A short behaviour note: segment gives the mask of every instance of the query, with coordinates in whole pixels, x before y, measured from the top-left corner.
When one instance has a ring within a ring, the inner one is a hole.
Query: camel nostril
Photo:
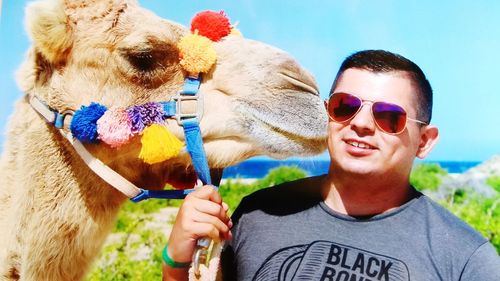
[[[285,71],[281,71],[279,74],[292,86],[288,86],[288,87],[301,92],[305,92],[310,93],[314,95],[319,96],[319,91],[316,84],[315,79],[304,71],[299,72],[301,73]]]
[[[318,87],[315,80],[312,75],[298,65],[295,61],[291,60],[287,60],[279,66],[279,70],[280,69],[279,73],[288,83],[292,85],[293,88],[313,94],[319,96],[319,92]]]

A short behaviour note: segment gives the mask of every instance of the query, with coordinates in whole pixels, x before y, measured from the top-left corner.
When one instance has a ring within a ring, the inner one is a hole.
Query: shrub
[[[486,181],[486,183],[492,187],[498,192],[500,192],[500,176],[490,176]]]
[[[262,187],[267,187],[272,186],[306,177],[307,176],[306,172],[296,166],[281,166],[270,170],[268,174],[262,179],[258,181],[258,185]]]
[[[224,200],[229,206],[231,211],[235,209],[243,197],[252,193],[260,189],[280,184],[286,182],[306,177],[307,175],[305,171],[295,166],[281,166],[277,168],[271,169],[265,177],[254,182],[250,183],[245,183],[239,179],[230,179],[220,186],[219,192]]]
[[[410,182],[416,189],[420,191],[425,190],[429,190],[436,191],[441,183],[441,177],[447,174],[447,171],[440,167],[439,164],[432,163],[432,164],[427,163],[423,164],[417,164],[413,169],[410,175]]]
[[[308,175],[303,170],[295,166],[282,166],[270,170],[268,174],[263,178],[251,183],[245,183],[239,179],[229,180],[227,182],[220,186],[219,192],[224,200],[229,206],[229,210],[234,210],[238,205],[242,198],[260,189],[280,184],[286,182],[306,177]]]
[[[482,196],[472,192],[465,192],[464,190],[460,190],[460,192],[454,194],[454,200],[441,201],[440,203],[446,208],[459,217],[479,232],[488,239],[490,240],[497,250],[500,255],[500,195],[490,198]]]

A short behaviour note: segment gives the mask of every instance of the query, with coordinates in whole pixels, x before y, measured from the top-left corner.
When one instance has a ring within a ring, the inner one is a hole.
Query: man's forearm
[[[186,281],[188,280],[189,268],[174,268],[170,267],[164,262],[162,263],[163,275],[163,281]]]

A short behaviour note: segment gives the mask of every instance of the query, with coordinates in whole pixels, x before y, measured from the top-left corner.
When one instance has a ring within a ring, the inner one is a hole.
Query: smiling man
[[[169,259],[181,262],[189,261],[196,238],[209,236],[215,239],[231,239],[224,250],[222,258],[224,280],[334,280],[338,281],[401,280],[500,280],[500,260],[493,246],[483,237],[466,224],[410,185],[409,176],[415,158],[425,158],[438,140],[438,128],[430,124],[432,108],[432,89],[422,70],[408,59],[386,51],[370,50],[356,53],[348,57],[342,64],[332,87],[329,99],[325,104],[330,118],[328,146],[331,160],[328,175],[309,178],[258,191],[243,200],[230,221],[226,214],[226,207],[217,193],[209,186],[201,188],[189,196],[182,206],[173,229],[168,250]],[[186,275],[187,269],[172,268],[164,264],[164,276],[176,276],[181,281]]]

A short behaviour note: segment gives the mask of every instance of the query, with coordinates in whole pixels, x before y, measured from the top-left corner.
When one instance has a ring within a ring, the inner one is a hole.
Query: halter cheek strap
[[[199,125],[201,118],[201,114],[196,115],[190,115],[182,114],[182,100],[196,100],[198,108],[196,113],[202,113],[204,109],[200,108],[204,105],[200,100],[199,89],[201,81],[201,73],[196,78],[186,77],[183,89],[172,99],[176,102],[178,115],[176,117],[178,124],[183,127],[186,144],[186,148],[190,155],[192,160],[192,163],[199,178],[203,184],[212,184],[208,163],[203,145],[203,141]]]
[[[73,113],[62,113],[49,107],[37,97],[31,94],[29,101],[31,105],[46,121],[54,126],[70,143],[81,158],[92,171],[113,187],[135,202],[139,202],[143,200],[151,198],[170,199],[182,199],[195,189],[177,190],[164,190],[156,191],[143,189],[138,187],[110,168],[101,161],[93,156],[78,139],[73,136],[70,131],[64,128],[65,118]],[[192,159],[192,163],[200,181],[204,184],[212,184],[209,167],[204,149],[199,123],[202,116],[202,103],[199,94],[201,75],[195,78],[190,77],[186,78],[183,88],[170,102],[162,102],[167,118],[175,118],[179,125],[183,127],[185,136],[186,148]],[[193,100],[197,101],[197,110],[195,114],[182,113],[182,106],[183,102]]]

